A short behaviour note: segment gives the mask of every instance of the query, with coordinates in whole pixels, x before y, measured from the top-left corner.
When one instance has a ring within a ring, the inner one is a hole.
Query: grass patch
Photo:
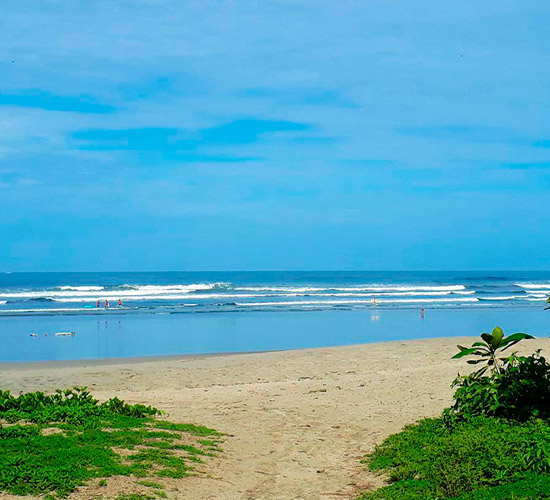
[[[550,499],[550,424],[541,420],[520,423],[486,417],[479,417],[466,421],[458,422],[451,426],[440,418],[423,420],[386,439],[367,459],[371,470],[387,473],[390,485],[360,496],[360,500],[484,500],[495,499],[535,500]]]
[[[6,391],[0,391],[0,491],[18,495],[46,495],[50,497],[64,497],[91,479],[115,476],[132,476],[138,478],[170,477],[181,478],[193,471],[193,464],[201,461],[198,456],[213,456],[213,448],[217,448],[219,433],[205,427],[160,421],[156,418],[160,412],[154,408],[140,405],[130,405],[116,398],[100,404],[83,387],[66,391],[58,391],[54,394],[30,393],[15,397]],[[120,495],[118,500],[134,500],[166,495],[161,491],[155,493]],[[140,485],[160,490],[163,486],[156,482],[141,480]],[[198,442],[197,436],[210,436],[214,444],[206,446]],[[107,484],[103,478],[98,484]]]

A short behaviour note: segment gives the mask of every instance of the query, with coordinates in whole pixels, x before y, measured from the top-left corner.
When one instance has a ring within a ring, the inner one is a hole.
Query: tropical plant
[[[460,376],[453,382],[452,386],[457,388],[454,395],[454,405],[449,409],[445,410],[444,415],[447,422],[452,425],[455,420],[466,420],[479,416],[495,417],[521,421],[525,421],[531,418],[541,418],[548,419],[550,415],[550,365],[539,351],[528,357],[511,355],[499,372],[493,371],[487,376],[477,377],[470,375]]]
[[[525,333],[515,333],[505,338],[503,330],[500,327],[496,326],[491,333],[481,333],[482,341],[477,341],[473,343],[471,347],[457,346],[460,350],[452,359],[456,359],[471,355],[477,356],[477,359],[468,359],[467,364],[477,364],[484,363],[486,365],[472,375],[477,378],[481,376],[490,368],[500,373],[504,364],[509,360],[511,356],[500,357],[500,354],[522,340],[527,339],[533,339],[534,337]]]

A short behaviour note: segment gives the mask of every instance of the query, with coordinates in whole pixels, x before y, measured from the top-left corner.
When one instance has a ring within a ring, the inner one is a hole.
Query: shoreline
[[[464,336],[460,337],[438,337],[391,340],[332,346],[311,347],[250,351],[210,353],[139,356],[121,357],[93,358],[54,360],[22,361],[0,361],[0,370],[24,370],[71,367],[90,367],[118,365],[127,365],[184,360],[198,360],[207,358],[226,357],[286,352],[294,352],[329,349],[350,348],[368,345],[375,345],[392,344],[402,342],[421,342],[426,340],[441,341],[446,341],[470,339],[476,339],[472,336]]]
[[[271,351],[251,351],[212,353],[190,354],[159,355],[145,356],[117,357],[55,360],[23,361],[0,361],[0,370],[16,370],[56,368],[71,367],[88,367],[118,365],[127,365],[155,362],[185,360],[227,356],[237,356],[249,354],[260,354],[270,352],[283,352],[287,350],[275,350]]]

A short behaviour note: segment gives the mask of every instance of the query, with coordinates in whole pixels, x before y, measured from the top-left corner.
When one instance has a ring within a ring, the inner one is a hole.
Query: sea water
[[[428,273],[380,272],[226,272],[167,273],[24,273],[0,274],[0,361],[25,361],[235,352],[329,346],[380,341],[468,335],[476,335],[498,324],[508,331],[525,331],[538,336],[547,336],[550,332],[550,311],[544,312],[545,301],[550,292],[550,272],[432,272]],[[75,337],[55,337],[56,331],[75,331]]]

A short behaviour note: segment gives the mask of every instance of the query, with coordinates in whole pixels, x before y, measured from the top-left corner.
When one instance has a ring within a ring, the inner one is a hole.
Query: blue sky
[[[154,0],[75,2],[21,0],[3,6],[0,22],[0,271],[97,270],[420,269],[550,269],[550,6],[547,0],[465,0],[461,2],[377,0],[172,1]]]

